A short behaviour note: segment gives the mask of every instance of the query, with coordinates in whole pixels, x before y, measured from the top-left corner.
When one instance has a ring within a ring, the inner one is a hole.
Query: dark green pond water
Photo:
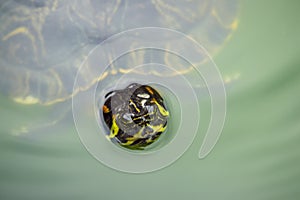
[[[144,174],[131,174],[119,172],[102,165],[88,153],[81,143],[72,120],[65,119],[47,128],[28,135],[15,135],[12,130],[39,118],[42,115],[48,115],[48,108],[36,106],[23,106],[12,102],[3,95],[0,99],[0,199],[6,200],[21,199],[128,199],[192,199],[265,200],[300,199],[300,106],[299,102],[300,96],[300,37],[300,2],[295,0],[286,1],[282,0],[246,0],[240,2],[239,26],[229,42],[215,55],[214,60],[218,66],[225,80],[234,77],[234,81],[227,89],[227,114],[225,126],[219,141],[211,153],[205,159],[199,160],[197,156],[204,135],[198,135],[192,145],[184,155],[171,166],[155,172]]]

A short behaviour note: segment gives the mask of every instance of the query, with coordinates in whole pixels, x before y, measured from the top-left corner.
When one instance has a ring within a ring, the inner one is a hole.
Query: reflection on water
[[[299,156],[299,120],[300,116],[298,99],[299,81],[299,39],[300,31],[298,24],[299,15],[297,2],[288,4],[279,1],[247,1],[241,2],[241,14],[239,27],[226,46],[216,55],[215,60],[226,80],[226,75],[230,75],[227,80],[237,79],[229,87],[227,92],[228,102],[227,119],[221,139],[211,155],[202,161],[197,159],[198,149],[204,135],[198,135],[192,146],[186,154],[172,166],[163,170],[154,173],[139,175],[133,175],[116,172],[100,164],[87,153],[80,142],[71,119],[71,113],[67,112],[66,117],[55,125],[34,133],[22,136],[17,136],[10,134],[12,129],[42,118],[60,116],[59,112],[50,113],[50,107],[34,105],[30,106],[21,105],[12,101],[3,94],[0,99],[1,104],[0,175],[0,199],[82,199],[87,197],[91,199],[112,199],[118,198],[127,199],[137,197],[145,199],[162,198],[180,199],[188,197],[211,199],[299,199],[299,193],[298,189],[300,176],[298,168],[300,163]],[[203,105],[202,114],[209,114],[209,110]],[[210,100],[204,98],[204,105]]]

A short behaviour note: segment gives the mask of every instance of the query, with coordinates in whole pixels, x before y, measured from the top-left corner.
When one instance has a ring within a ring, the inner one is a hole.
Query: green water
[[[232,200],[248,199],[263,200],[300,199],[300,173],[300,106],[299,101],[300,77],[300,38],[300,22],[299,1],[293,0],[288,1],[278,0],[252,1],[240,1],[241,6],[238,29],[227,44],[214,59],[224,76],[232,74],[239,74],[239,78],[230,86],[227,92],[228,102],[226,123],[221,138],[211,154],[202,161],[197,158],[198,151],[203,137],[199,135],[186,153],[172,165],[162,170],[146,174],[135,175],[118,172],[104,166],[97,161],[85,150],[78,137],[74,125],[68,121],[64,121],[41,133],[23,137],[13,135],[9,133],[11,129],[38,117],[40,113],[47,113],[47,108],[41,108],[25,107],[12,103],[5,97],[1,97],[0,164],[0,200],[21,199],[165,199],[228,199]]]

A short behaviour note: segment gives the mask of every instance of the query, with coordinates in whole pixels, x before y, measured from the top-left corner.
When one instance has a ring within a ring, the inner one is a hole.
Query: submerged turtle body
[[[225,1],[197,0],[188,1],[176,0],[129,1],[121,0],[89,0],[85,1],[77,0],[26,0],[22,1],[13,0],[0,3],[0,75],[1,92],[11,97],[17,102],[25,104],[39,103],[48,105],[67,100],[78,92],[87,89],[100,78],[95,76],[94,69],[80,71],[79,77],[86,81],[78,88],[73,88],[75,77],[82,62],[87,56],[90,50],[110,36],[114,34],[131,28],[151,26],[168,28],[177,30],[189,35],[200,42],[210,52],[216,51],[228,38],[237,25],[236,13],[237,9],[236,0]],[[145,55],[137,54],[131,59],[139,59],[143,62]],[[127,70],[117,70],[122,73]],[[127,66],[132,62],[128,61]],[[183,69],[182,73],[187,72]]]

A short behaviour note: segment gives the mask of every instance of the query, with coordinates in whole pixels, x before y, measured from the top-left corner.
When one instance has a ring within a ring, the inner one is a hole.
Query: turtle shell
[[[177,30],[189,35],[201,43],[211,53],[215,52],[230,36],[232,32],[237,26],[237,0],[221,0],[217,1],[207,0],[193,0],[189,1],[175,0],[160,0],[144,1],[134,0],[130,1],[120,0],[88,0],[84,1],[78,0],[12,0],[0,3],[0,91],[20,103],[29,104],[39,103],[48,105],[67,100],[78,92],[87,89],[100,78],[95,76],[94,69],[80,71],[79,76],[86,80],[79,88],[73,88],[73,84],[80,65],[88,55],[92,48],[110,36],[121,31],[133,28],[151,26],[168,28]],[[132,59],[139,59],[141,63],[148,56],[137,53]],[[116,72],[123,73],[127,70],[120,70]],[[129,58],[127,65],[132,64]],[[180,73],[187,73],[185,69]],[[165,63],[168,59],[162,59]]]

